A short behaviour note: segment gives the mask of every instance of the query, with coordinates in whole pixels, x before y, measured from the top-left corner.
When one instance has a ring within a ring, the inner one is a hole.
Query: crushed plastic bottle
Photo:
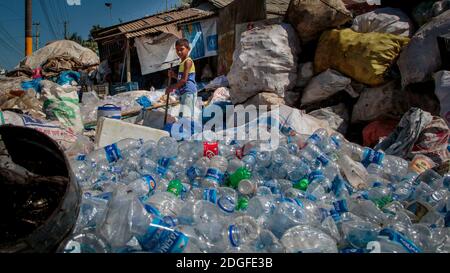
[[[157,143],[129,139],[72,160],[71,165],[77,180],[84,192],[78,220],[74,232],[61,246],[59,251],[67,253],[118,253],[141,252],[164,253],[281,253],[285,252],[366,253],[448,253],[450,249],[450,174],[440,174],[432,170],[437,165],[430,159],[420,154],[409,161],[348,142],[338,134],[329,135],[322,128],[310,136],[290,134],[282,137],[280,146],[270,150],[264,141],[215,141],[213,137],[206,142],[189,140],[180,142],[168,137],[163,138]]]

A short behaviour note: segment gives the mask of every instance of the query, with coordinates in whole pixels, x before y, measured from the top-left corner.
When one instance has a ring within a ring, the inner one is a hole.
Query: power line
[[[48,1],[50,9],[52,12],[50,14],[51,19],[55,22],[55,24],[58,36],[59,35],[63,35],[64,31],[62,30],[61,25],[62,21],[58,19],[61,19],[61,15],[57,5],[53,0],[50,0]]]
[[[0,45],[3,45],[4,48],[9,50],[6,51],[11,51],[16,53],[21,56],[22,54],[22,52],[17,48],[19,47],[15,47],[11,45],[8,41],[3,38],[3,36],[0,36]]]
[[[54,27],[50,19],[50,18],[47,5],[46,6],[45,0],[40,0],[40,2],[41,8],[44,14],[45,19],[50,30],[55,39],[57,39],[57,35]]]
[[[8,31],[0,22],[0,33],[3,33],[6,39],[8,39],[10,43],[11,42],[13,46],[17,48],[21,46],[20,45],[17,41]]]

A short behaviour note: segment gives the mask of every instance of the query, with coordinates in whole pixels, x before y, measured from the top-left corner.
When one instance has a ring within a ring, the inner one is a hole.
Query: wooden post
[[[127,40],[127,56],[126,60],[127,74],[127,83],[130,83],[131,81],[131,56],[130,43],[128,38]]]

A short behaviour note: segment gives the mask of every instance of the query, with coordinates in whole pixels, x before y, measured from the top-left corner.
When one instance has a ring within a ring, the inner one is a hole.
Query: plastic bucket
[[[121,120],[120,119],[122,118],[121,111],[121,107],[111,104],[106,104],[106,105],[99,107],[98,106],[97,119],[99,119],[102,117]]]
[[[0,172],[0,204],[2,208],[2,221],[0,225],[0,253],[53,253],[63,240],[71,234],[78,216],[81,196],[79,187],[75,179],[67,158],[56,142],[44,134],[29,128],[5,125],[0,127],[0,134],[13,161],[33,173],[43,178],[39,180],[34,179],[28,180],[21,184],[6,178]],[[61,177],[58,183],[48,181],[46,177]]]

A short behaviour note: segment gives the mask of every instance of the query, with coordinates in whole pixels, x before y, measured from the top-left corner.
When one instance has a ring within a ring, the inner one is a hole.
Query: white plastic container
[[[121,107],[111,104],[106,104],[106,105],[99,107],[98,106],[97,117],[98,120],[103,117],[108,118],[120,120],[122,117],[121,111]]]

